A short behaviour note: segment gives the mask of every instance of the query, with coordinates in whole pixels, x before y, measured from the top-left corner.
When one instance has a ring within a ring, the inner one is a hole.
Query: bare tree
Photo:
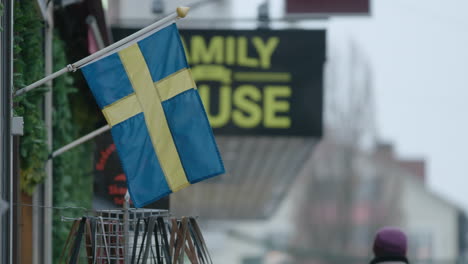
[[[345,257],[366,254],[369,247],[367,241],[371,240],[375,230],[389,219],[384,210],[394,211],[387,198],[378,196],[385,193],[384,186],[386,180],[377,173],[379,165],[371,154],[376,141],[372,75],[371,67],[363,54],[355,43],[351,42],[347,51],[348,57],[337,53],[336,47],[332,47],[326,69],[325,110],[325,135],[315,152],[313,157],[311,175],[305,180],[306,190],[298,207],[297,214],[297,235],[295,240],[296,246],[303,247],[317,253],[318,259],[325,263],[343,263]]]

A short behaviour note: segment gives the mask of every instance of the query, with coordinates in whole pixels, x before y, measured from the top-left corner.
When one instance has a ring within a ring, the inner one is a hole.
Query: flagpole
[[[52,159],[69,150],[85,142],[90,140],[99,135],[111,129],[110,125],[106,125],[72,142],[60,148],[52,153],[49,157],[49,159]]]
[[[15,92],[14,97],[19,96],[32,90],[44,84],[49,81],[54,79],[68,72],[74,72],[84,65],[94,60],[99,58],[116,49],[135,40],[144,35],[168,23],[173,20],[180,18],[184,18],[188,13],[190,7],[178,7],[175,12],[172,13],[158,21],[115,43],[82,59],[77,62],[68,65],[62,69],[35,82]]]

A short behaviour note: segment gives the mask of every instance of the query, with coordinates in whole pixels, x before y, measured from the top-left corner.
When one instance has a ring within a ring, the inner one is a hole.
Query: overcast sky
[[[343,39],[352,39],[359,44],[369,59],[374,71],[375,90],[378,131],[380,138],[394,143],[399,156],[409,158],[427,158],[428,182],[431,189],[468,210],[468,179],[467,175],[468,125],[468,44],[468,1],[458,0],[374,0],[373,5],[372,16],[368,18],[345,18],[333,19],[329,25],[329,40],[338,42]]]

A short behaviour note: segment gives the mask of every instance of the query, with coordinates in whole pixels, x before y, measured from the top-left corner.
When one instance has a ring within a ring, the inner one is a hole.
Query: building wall
[[[429,191],[423,183],[410,175],[404,177],[403,192],[403,197],[401,201],[402,214],[402,225],[409,235],[410,251],[416,258],[421,259],[430,258],[436,260],[453,260],[457,258],[458,254],[458,221],[457,223],[458,212],[457,208]]]

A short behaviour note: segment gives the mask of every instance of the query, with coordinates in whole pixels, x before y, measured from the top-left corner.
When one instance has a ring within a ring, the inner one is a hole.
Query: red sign
[[[100,179],[94,179],[104,192],[102,191],[98,195],[104,196],[106,198],[111,201],[114,205],[121,206],[124,204],[124,198],[127,191],[125,174],[121,172],[120,166],[115,166],[116,159],[117,157],[116,148],[114,143],[110,143],[104,146],[102,150],[100,150],[96,157],[95,171],[99,175]],[[96,185],[95,192],[98,188]],[[110,161],[111,166],[108,165]],[[102,188],[105,186],[107,188]]]
[[[311,15],[327,14],[331,15],[336,14],[346,14],[350,15],[357,14],[370,14],[370,0],[287,0],[286,7],[287,13],[294,15],[298,14]]]

